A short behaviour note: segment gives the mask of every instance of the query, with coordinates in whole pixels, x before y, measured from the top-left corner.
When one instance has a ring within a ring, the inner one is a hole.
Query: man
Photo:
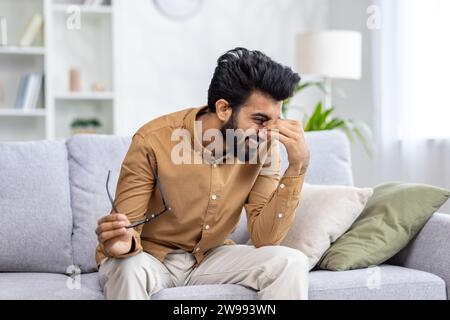
[[[115,211],[99,219],[96,231],[99,242],[96,253],[101,283],[107,299],[147,299],[163,288],[178,286],[212,284],[238,284],[257,290],[259,299],[308,299],[308,264],[306,256],[298,250],[279,246],[293,221],[309,160],[309,155],[301,124],[297,121],[280,119],[282,101],[291,96],[300,77],[289,68],[275,62],[259,51],[250,51],[244,48],[234,48],[220,57],[208,90],[208,106],[188,109],[161,117],[142,126],[133,136],[132,142],[122,164],[115,197]],[[242,207],[246,209],[248,231],[253,245],[238,245],[227,238],[239,222]],[[276,141],[283,143],[287,151],[289,165],[284,175],[280,177],[279,155]],[[131,223],[144,219],[148,212],[158,212],[164,198],[167,202],[167,211],[146,223],[130,228]],[[270,155],[259,154],[256,158],[247,156],[257,140],[259,148],[265,142]],[[257,138],[245,133],[238,138],[225,137],[233,128],[245,132],[256,132]],[[243,161],[229,161],[238,158],[236,144],[245,148],[246,156]],[[180,142],[179,135],[174,133],[181,130],[186,133],[184,142]],[[211,141],[223,147],[210,150]],[[193,159],[200,154],[204,161],[198,162]],[[211,138],[211,130],[221,133]],[[164,190],[165,198],[161,192],[155,192],[158,188]]]

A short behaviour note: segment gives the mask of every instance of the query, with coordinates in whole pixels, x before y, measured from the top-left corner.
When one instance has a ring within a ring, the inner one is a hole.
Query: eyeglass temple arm
[[[109,181],[111,172],[109,169],[106,182],[106,186],[107,194],[111,203],[113,209],[117,214],[118,212],[118,211],[116,207],[115,206],[114,201],[110,193],[109,188]]]

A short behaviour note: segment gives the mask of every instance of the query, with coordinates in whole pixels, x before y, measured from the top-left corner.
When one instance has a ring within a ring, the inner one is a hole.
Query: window
[[[401,59],[402,79],[401,94],[402,102],[400,132],[400,138],[435,139],[450,138],[450,0],[400,0],[400,22]]]

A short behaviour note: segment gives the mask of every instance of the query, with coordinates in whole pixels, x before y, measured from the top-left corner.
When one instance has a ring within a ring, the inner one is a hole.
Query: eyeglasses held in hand
[[[171,211],[171,207],[168,204],[168,202],[164,192],[160,181],[151,163],[150,158],[148,153],[146,156],[152,173],[156,182],[154,187],[159,186],[162,201],[164,207],[162,211],[155,213],[147,213],[145,219],[140,220],[136,221],[125,227],[126,228],[133,228],[142,224],[144,224],[154,219],[163,213],[167,211]],[[106,185],[106,189],[108,197],[111,203],[113,209],[116,213],[120,213],[115,206],[114,201],[110,193],[109,188],[109,181],[111,170],[108,170]]]

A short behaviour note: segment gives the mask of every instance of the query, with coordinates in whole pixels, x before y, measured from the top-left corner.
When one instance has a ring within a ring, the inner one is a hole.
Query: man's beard
[[[224,124],[220,130],[222,135],[225,147],[225,152],[227,155],[230,154],[237,159],[242,162],[247,162],[255,156],[257,152],[257,148],[253,147],[251,148],[249,147],[250,143],[254,144],[257,137],[252,137],[252,143],[249,136],[239,136],[238,132],[239,128],[237,126],[237,112],[233,112],[229,120]],[[229,134],[233,135],[227,139],[227,130],[233,130]]]

